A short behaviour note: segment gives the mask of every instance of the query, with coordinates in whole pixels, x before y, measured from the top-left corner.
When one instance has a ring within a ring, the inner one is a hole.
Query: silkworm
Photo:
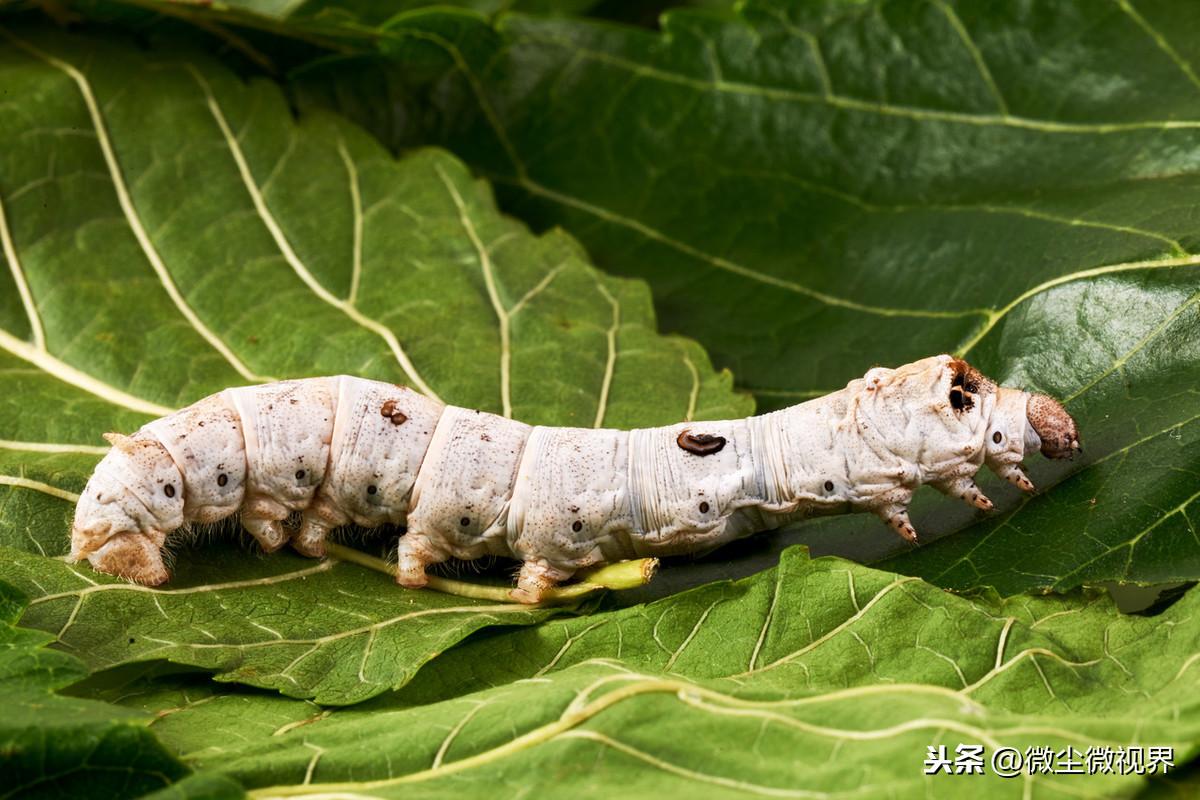
[[[1038,449],[1049,458],[1068,458],[1080,449],[1077,427],[1062,405],[1050,397],[998,386],[963,361],[940,355],[893,369],[875,368],[835,393],[761,416],[627,431],[533,426],[493,414],[441,404],[404,387],[347,376],[305,379],[225,390],[145,426],[132,435],[106,434],[113,447],[98,465],[79,500],[72,530],[72,555],[99,570],[152,586],[169,579],[162,555],[167,535],[191,522],[212,522],[240,513],[241,524],[266,552],[289,543],[304,556],[322,557],[327,533],[341,526],[407,526],[399,544],[396,580],[406,588],[425,585],[427,567],[451,558],[510,557],[522,562],[513,598],[536,603],[545,591],[583,568],[620,559],[698,551],[811,515],[871,511],[910,543],[918,538],[906,510],[916,489],[925,483],[985,511],[993,507],[972,479],[983,464],[1027,492],[1034,488],[1019,466],[1026,452]],[[284,524],[298,511],[298,526]]]

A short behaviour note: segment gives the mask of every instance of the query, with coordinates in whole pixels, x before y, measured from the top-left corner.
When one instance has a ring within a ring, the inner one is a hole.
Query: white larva
[[[161,554],[168,533],[190,522],[212,522],[240,512],[242,525],[269,552],[290,542],[303,555],[321,557],[327,532],[342,525],[407,525],[398,549],[397,582],[410,588],[425,585],[427,566],[452,558],[510,556],[523,562],[513,598],[531,603],[582,568],[626,558],[696,551],[810,515],[871,510],[911,543],[917,538],[906,511],[915,489],[926,483],[984,510],[992,507],[971,479],[983,464],[1028,492],[1034,489],[1019,467],[1025,453],[1036,448],[1051,459],[1069,457],[1080,448],[1076,425],[1057,400],[996,385],[962,361],[943,355],[893,369],[876,368],[833,394],[763,416],[629,431],[532,426],[496,415],[437,403],[407,388],[346,376],[299,380],[226,390],[143,427],[133,436],[107,435],[114,447],[98,465],[79,502],[72,531],[72,557],[88,559],[95,569],[153,586],[169,579]],[[283,524],[296,511],[302,520],[294,531]]]

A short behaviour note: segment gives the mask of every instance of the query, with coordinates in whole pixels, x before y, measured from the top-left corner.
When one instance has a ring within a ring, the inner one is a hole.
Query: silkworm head
[[[86,558],[98,569],[149,584],[160,583],[168,578],[159,551],[167,532],[183,525],[184,498],[182,477],[170,456],[157,441],[111,434],[107,437],[114,447],[100,462],[84,490],[77,505],[71,536],[71,555],[76,560]]]
[[[97,570],[122,577],[143,585],[156,586],[166,582],[171,577],[162,559],[161,547],[166,535],[152,536],[139,533],[125,532],[111,537],[97,550],[88,556],[89,563]]]
[[[1071,458],[1081,450],[1077,425],[1061,403],[1048,395],[1040,394],[1031,394],[1028,401],[1027,414],[1029,424],[1040,439],[1042,454],[1049,458],[1060,459]]]

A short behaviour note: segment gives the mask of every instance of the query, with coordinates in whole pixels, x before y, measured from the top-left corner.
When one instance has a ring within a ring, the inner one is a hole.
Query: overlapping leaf
[[[486,626],[528,624],[547,618],[551,612],[508,603],[485,603],[433,592],[404,591],[386,576],[332,560],[315,563],[287,555],[266,559],[235,550],[226,545],[190,552],[177,573],[178,588],[150,590],[51,559],[4,548],[4,575],[34,598],[21,624],[51,632],[60,646],[78,655],[94,670],[152,658],[214,669],[217,678],[272,688],[295,697],[311,697],[322,703],[355,703],[407,682],[421,665],[472,632]]]
[[[181,554],[178,575],[167,593],[147,592],[52,559],[66,551],[72,500],[100,454],[103,431],[133,429],[152,416],[225,387],[270,378],[345,373],[409,383],[443,399],[547,423],[633,425],[748,411],[749,399],[732,394],[728,374],[715,374],[694,342],[657,336],[645,287],[598,274],[563,233],[537,238],[493,210],[488,192],[447,154],[428,150],[396,162],[360,130],[326,113],[295,121],[273,84],[242,83],[201,56],[139,51],[121,42],[66,36],[40,29],[7,28],[0,38],[0,85],[22,87],[21,101],[0,104],[0,237],[7,268],[0,275],[0,542],[8,547],[0,572],[34,599],[25,622],[53,632],[93,668],[154,656],[210,667],[228,677],[330,702],[351,702],[405,682],[423,662],[480,626],[534,622],[545,614],[402,590],[356,567],[258,557],[231,543]]]
[[[200,797],[192,789],[199,784],[187,776],[190,771],[166,750],[146,727],[147,715],[99,701],[58,696],[55,691],[87,675],[85,666],[75,658],[46,648],[53,637],[13,626],[23,607],[19,594],[0,583],[0,700],[5,712],[0,717],[0,762],[4,767],[4,795],[68,799],[82,796],[137,797],[174,785],[177,798]],[[214,774],[203,779],[207,797],[217,800],[240,796],[238,784]]]
[[[1116,617],[1108,597],[1019,598],[991,606],[948,595],[918,580],[833,559],[812,560],[794,548],[775,569],[741,582],[713,584],[642,607],[546,624],[461,645],[401,691],[353,708],[332,710],[259,694],[220,691],[187,677],[123,683],[100,692],[161,716],[154,729],[192,764],[234,776],[261,797],[339,792],[380,797],[476,796],[498,787],[590,797],[610,796],[615,784],[631,797],[651,797],[685,784],[706,796],[956,796],[967,790],[988,797],[1130,796],[1146,779],[1134,773],[1019,777],[922,775],[928,745],[978,744],[1024,748],[1174,747],[1177,764],[1193,753],[1200,724],[1195,696],[1200,631],[1194,594],[1158,618]]]

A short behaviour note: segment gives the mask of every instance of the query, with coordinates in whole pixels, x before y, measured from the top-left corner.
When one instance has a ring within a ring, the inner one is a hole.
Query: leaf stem
[[[579,582],[547,590],[541,605],[551,605],[577,599],[605,589],[621,590],[645,585],[653,577],[658,565],[658,558],[646,558],[618,562],[582,571],[578,574]],[[474,583],[429,574],[427,587],[445,593],[474,599],[518,603],[510,595],[511,587]],[[395,574],[394,567],[385,560],[346,546],[326,541],[326,555],[336,560],[357,564],[390,576]]]

